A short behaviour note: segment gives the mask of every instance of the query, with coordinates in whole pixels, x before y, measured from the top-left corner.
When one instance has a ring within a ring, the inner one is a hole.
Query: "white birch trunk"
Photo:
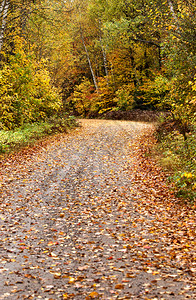
[[[3,42],[5,30],[7,20],[7,16],[9,7],[9,1],[7,0],[3,0],[0,7],[1,20],[0,37],[0,51],[1,51],[3,44]]]
[[[7,0],[2,0],[2,2],[0,6],[0,14],[2,14],[2,12],[3,12],[6,1]]]
[[[174,19],[176,22],[176,24],[179,31],[179,23],[178,19],[174,10],[173,4],[171,0],[167,0],[169,7],[170,10]]]
[[[82,41],[86,54],[89,65],[90,70],[92,75],[94,84],[97,91],[98,93],[98,87],[96,79],[92,66],[90,59],[90,57],[86,46],[85,43],[83,35],[81,28],[80,30]]]

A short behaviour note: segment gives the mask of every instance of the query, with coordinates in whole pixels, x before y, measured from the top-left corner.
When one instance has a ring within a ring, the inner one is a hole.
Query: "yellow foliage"
[[[122,110],[131,110],[133,108],[134,104],[134,98],[133,93],[134,89],[134,85],[135,84],[131,83],[127,85],[124,85],[117,90],[116,92],[116,96],[113,100],[117,102],[117,109]]]
[[[5,64],[0,73],[0,95],[1,99],[0,108],[0,128],[9,129],[19,126],[27,122],[32,122],[42,120],[51,115],[61,107],[61,102],[57,90],[52,87],[50,82],[51,82],[50,76],[43,63],[37,63],[33,55],[32,51],[26,54],[25,49],[25,42],[22,38],[18,37],[14,39],[15,47],[15,51],[14,55],[9,55],[8,58],[9,64]]]
[[[93,89],[92,85],[88,79],[84,78],[80,85],[76,86],[75,90],[73,94],[68,100],[69,101],[72,103],[76,111],[81,115],[86,116],[88,111],[91,109],[92,103],[92,95]]]

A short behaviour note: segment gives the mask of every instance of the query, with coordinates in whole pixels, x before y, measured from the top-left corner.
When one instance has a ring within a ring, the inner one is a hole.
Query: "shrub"
[[[158,152],[161,153],[160,158],[161,163],[163,167],[170,171],[170,179],[174,182],[176,187],[177,195],[184,198],[190,198],[193,202],[196,198],[196,146],[195,142],[196,138],[196,127],[194,126],[190,132],[186,136],[186,141],[183,136],[178,130],[173,130],[170,132],[168,132],[162,128],[162,133],[160,133],[160,128],[158,132],[159,136]],[[168,126],[168,122],[163,123]]]

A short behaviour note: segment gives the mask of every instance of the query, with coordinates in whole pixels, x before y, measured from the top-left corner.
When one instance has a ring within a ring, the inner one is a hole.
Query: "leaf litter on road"
[[[120,121],[82,120],[83,127],[68,135],[58,135],[31,154],[25,153],[26,160],[19,160],[14,165],[14,159],[3,162],[2,167],[0,215],[1,236],[0,253],[0,299],[183,299],[196,297],[195,223],[195,209],[181,205],[167,187],[164,173],[150,159],[145,157],[141,149],[152,140],[147,141],[145,133],[154,129],[151,124]]]

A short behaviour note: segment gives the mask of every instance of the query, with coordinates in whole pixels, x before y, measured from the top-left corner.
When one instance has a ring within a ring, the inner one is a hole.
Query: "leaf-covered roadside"
[[[4,163],[6,170],[1,187],[0,219],[1,233],[0,255],[2,268],[0,268],[0,299],[61,299],[146,299],[192,299],[196,296],[195,285],[195,217],[194,210],[180,207],[166,185],[164,174],[149,160],[144,161],[139,141],[140,133],[152,130],[152,125],[134,122],[97,120],[82,120],[83,128],[79,128],[70,135],[58,135],[18,166]],[[143,139],[144,144],[148,143],[144,134]]]
[[[154,129],[150,132],[140,138],[139,149],[138,147],[139,161],[135,169],[134,176],[135,181],[138,185],[139,194],[142,199],[141,202],[141,212],[148,212],[152,215],[156,215],[156,222],[153,223],[152,232],[159,232],[165,236],[165,248],[171,263],[177,264],[182,272],[187,272],[193,276],[193,280],[195,283],[196,261],[195,255],[196,251],[196,243],[195,239],[196,235],[196,204],[191,203],[188,201],[184,201],[175,197],[176,187],[174,182],[168,183],[168,176],[156,162],[151,151],[157,142],[154,133]]]

